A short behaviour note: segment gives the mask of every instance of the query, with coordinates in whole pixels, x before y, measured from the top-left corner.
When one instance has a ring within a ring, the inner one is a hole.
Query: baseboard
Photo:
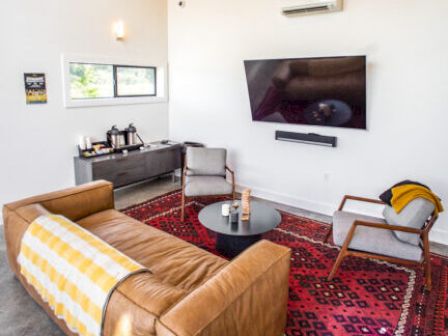
[[[314,202],[294,197],[290,195],[277,192],[261,188],[256,187],[252,187],[241,185],[237,185],[236,188],[239,193],[246,188],[250,188],[252,191],[252,195],[261,198],[278,203],[299,208],[306,210],[323,214],[331,216],[335,210],[337,206],[331,204]]]
[[[432,229],[430,235],[430,241],[444,245],[448,245],[448,231],[441,230],[437,229]]]

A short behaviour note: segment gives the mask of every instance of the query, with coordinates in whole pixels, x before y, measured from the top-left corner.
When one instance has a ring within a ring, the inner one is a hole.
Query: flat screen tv
[[[292,59],[250,60],[244,61],[248,87],[253,121],[330,126],[362,129],[366,129],[366,56],[349,56],[347,57],[304,58]]]

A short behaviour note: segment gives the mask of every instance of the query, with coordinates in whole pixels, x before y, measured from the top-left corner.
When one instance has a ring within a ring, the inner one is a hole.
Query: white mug
[[[81,150],[85,150],[86,148],[85,138],[84,136],[80,136],[79,139],[79,147]]]
[[[85,146],[87,150],[93,149],[92,148],[92,141],[91,137],[85,137]]]
[[[230,204],[226,203],[225,202],[222,206],[222,216],[229,216],[230,212]]]

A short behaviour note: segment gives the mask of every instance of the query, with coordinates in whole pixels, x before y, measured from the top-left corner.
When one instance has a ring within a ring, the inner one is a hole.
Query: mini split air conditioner
[[[334,12],[343,10],[343,0],[306,0],[300,2],[296,0],[296,5],[287,6],[282,8],[282,13],[287,16],[294,15],[305,15],[323,13]]]

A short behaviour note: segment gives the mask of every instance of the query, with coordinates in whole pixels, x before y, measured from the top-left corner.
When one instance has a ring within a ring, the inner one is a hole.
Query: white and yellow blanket
[[[36,290],[42,298],[53,309],[56,316],[64,320],[71,331],[83,335],[101,335],[105,312],[110,296],[119,283],[136,272],[147,271],[144,267],[121,253],[86,230],[62,216],[54,215],[40,216],[29,226],[22,240],[18,261],[21,269],[21,273]]]

